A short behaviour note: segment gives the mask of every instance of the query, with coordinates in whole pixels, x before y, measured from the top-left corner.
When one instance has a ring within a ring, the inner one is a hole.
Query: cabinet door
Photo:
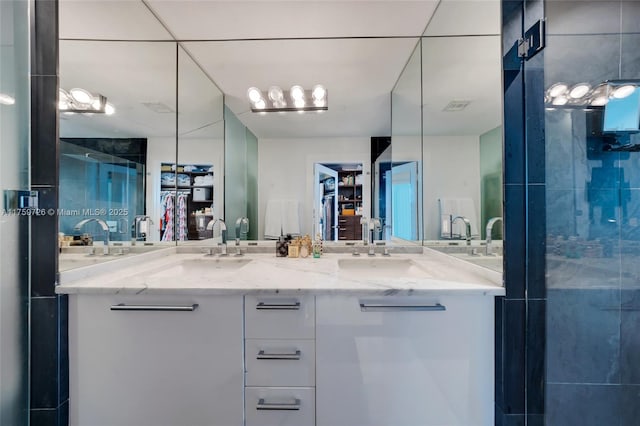
[[[316,302],[316,416],[318,426],[492,426],[494,408],[493,311],[493,298],[480,296],[422,297],[384,297],[361,299],[356,297],[318,296]]]
[[[241,426],[243,422],[243,362],[242,297],[128,296],[76,295],[70,297],[69,320],[70,400],[70,424],[98,426],[192,426]]]

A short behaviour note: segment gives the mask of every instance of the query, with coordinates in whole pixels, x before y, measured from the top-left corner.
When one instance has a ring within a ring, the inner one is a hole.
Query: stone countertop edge
[[[56,294],[101,294],[124,295],[148,294],[211,295],[245,295],[250,294],[289,295],[294,294],[380,296],[468,295],[501,296],[505,294],[501,274],[432,250],[420,254],[395,256],[390,259],[409,258],[427,269],[437,267],[440,274],[449,270],[453,273],[478,277],[478,282],[468,277],[465,282],[436,278],[410,277],[369,279],[340,277],[336,271],[337,259],[353,258],[346,255],[325,255],[319,259],[298,259],[278,258],[272,255],[251,255],[243,257],[253,261],[240,271],[218,277],[204,276],[190,282],[175,284],[175,277],[147,278],[146,271],[150,274],[172,262],[179,262],[181,258],[197,259],[202,258],[203,254],[179,254],[174,247],[66,271],[60,273],[60,284],[56,286]],[[384,263],[385,258],[379,257],[372,260],[379,259]]]

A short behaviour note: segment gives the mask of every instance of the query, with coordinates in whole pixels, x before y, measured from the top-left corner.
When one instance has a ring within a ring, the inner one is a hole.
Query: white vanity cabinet
[[[437,297],[398,297],[394,296],[376,297],[320,296],[316,297],[316,426],[492,426],[494,414],[494,323],[494,298],[485,296],[456,296]]]
[[[128,296],[88,294],[77,294],[69,296],[70,423],[75,426],[174,426],[178,425],[243,426],[243,296],[136,295]]]

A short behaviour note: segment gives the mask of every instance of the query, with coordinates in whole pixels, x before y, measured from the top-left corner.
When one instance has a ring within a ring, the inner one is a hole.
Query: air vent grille
[[[455,112],[464,110],[471,102],[470,100],[451,100],[447,105],[443,110],[443,111],[450,112]]]

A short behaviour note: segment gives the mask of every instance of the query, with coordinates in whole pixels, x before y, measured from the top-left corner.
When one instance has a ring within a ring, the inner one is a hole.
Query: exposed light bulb
[[[552,103],[553,105],[557,105],[559,106],[564,105],[568,103],[568,98],[564,96],[560,96],[553,99]]]
[[[572,87],[570,91],[569,92],[569,97],[575,99],[579,99],[583,97],[589,92],[591,88],[589,84],[585,83],[579,83]]]
[[[15,104],[15,98],[13,98],[13,97],[3,93],[0,93],[0,104],[7,105],[11,105]]]
[[[549,96],[553,98],[557,97],[564,94],[568,89],[568,88],[567,84],[563,83],[557,83],[551,86],[550,86],[548,90],[547,91]]]
[[[305,106],[305,100],[303,99],[295,99],[294,102],[294,106],[297,108],[304,108]]]
[[[104,109],[106,115],[113,115],[115,112],[116,111],[114,106],[111,104],[107,102]]]
[[[262,94],[260,90],[255,87],[252,87],[248,89],[247,94],[248,97],[251,102],[255,104],[256,103],[261,100],[262,100]]]
[[[94,97],[87,90],[79,88],[74,88],[69,91],[69,92],[72,98],[79,103],[87,105],[92,103]]]
[[[271,86],[268,91],[268,95],[269,99],[275,103],[279,102],[284,99],[284,97],[282,89],[278,86]]]
[[[590,103],[591,106],[603,106],[607,104],[609,100],[607,96],[601,96],[594,98]]]
[[[297,102],[298,101],[303,101],[304,99],[304,90],[301,86],[297,85],[295,85],[291,87],[290,91],[290,95],[293,100]]]
[[[613,97],[620,99],[627,97],[632,94],[635,90],[637,86],[631,85],[624,85],[615,89],[613,93]]]
[[[318,84],[313,87],[312,92],[312,97],[313,97],[315,101],[323,101],[326,95],[326,90],[323,86]]]

